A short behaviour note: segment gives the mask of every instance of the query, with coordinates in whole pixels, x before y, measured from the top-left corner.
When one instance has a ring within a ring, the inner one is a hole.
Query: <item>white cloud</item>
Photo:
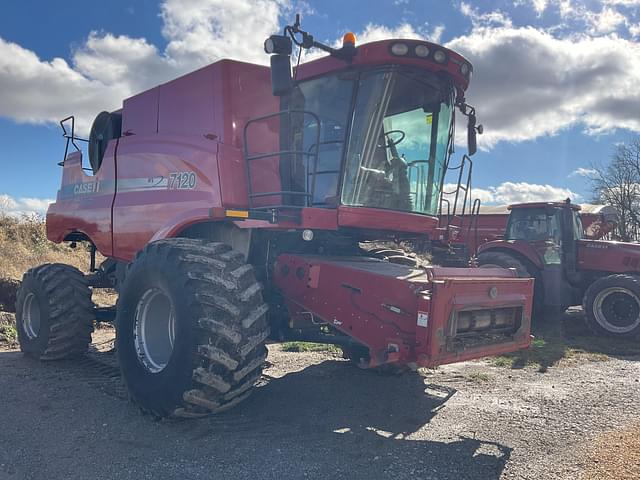
[[[577,169],[572,172],[569,176],[571,177],[576,176],[590,177],[594,176],[597,172],[598,171],[592,168],[578,167]]]
[[[289,0],[237,0],[230,2],[223,0],[166,0],[161,7],[164,24],[163,33],[168,43],[163,53],[144,39],[91,32],[85,43],[73,52],[70,65],[65,59],[42,60],[33,52],[17,44],[0,39],[0,115],[21,122],[41,123],[57,121],[70,114],[77,115],[79,133],[86,134],[94,117],[99,111],[120,108],[123,99],[133,94],[224,57],[266,64],[268,60],[261,47],[265,38],[280,29],[279,16],[290,12]]]
[[[499,141],[522,141],[552,134],[581,123],[589,133],[599,133],[617,128],[626,128],[640,132],[640,88],[640,45],[616,36],[592,38],[586,37],[557,39],[548,33],[532,28],[501,27],[497,28],[476,28],[468,35],[453,39],[447,46],[461,52],[474,64],[474,76],[468,97],[478,107],[479,119],[485,126],[485,134],[478,139],[485,148]]]
[[[496,186],[490,186],[486,188],[472,188],[471,193],[473,199],[479,198],[482,204],[506,204],[527,202],[558,201],[564,200],[569,197],[574,201],[582,199],[580,195],[566,188],[552,186],[547,184],[533,184],[525,182],[504,182]],[[454,191],[456,184],[445,184],[444,191]]]
[[[166,45],[163,51],[143,38],[92,32],[81,46],[75,49],[69,62],[60,58],[45,60],[20,45],[0,39],[0,115],[21,122],[43,123],[54,122],[72,113],[78,116],[78,131],[85,135],[99,110],[118,108],[125,97],[224,57],[266,64],[268,60],[262,49],[263,39],[281,29],[282,19],[289,19],[293,13],[292,0],[165,0],[160,6]],[[479,138],[481,147],[488,148],[500,141],[522,141],[553,134],[575,125],[583,125],[586,132],[596,134],[615,128],[626,128],[640,132],[640,89],[640,45],[614,35],[595,38],[573,36],[558,38],[540,30],[514,27],[510,18],[501,11],[483,12],[463,2],[459,9],[472,20],[472,31],[449,42],[448,46],[458,50],[471,60],[475,68],[469,100],[475,102],[486,133]],[[358,35],[358,44],[386,38],[418,38],[439,41],[445,27],[402,23],[394,27],[369,24]],[[573,0],[531,0],[540,12],[554,4],[567,16],[583,8]],[[624,8],[635,5],[637,0],[609,0],[605,9]],[[608,31],[619,19],[611,9],[610,18],[602,23],[601,30]],[[309,60],[323,54],[317,51],[306,55],[303,60]]]
[[[0,214],[13,216],[32,215],[44,216],[48,207],[48,205],[55,201],[52,199],[46,199],[26,197],[18,198],[14,198],[6,194],[0,194]]]

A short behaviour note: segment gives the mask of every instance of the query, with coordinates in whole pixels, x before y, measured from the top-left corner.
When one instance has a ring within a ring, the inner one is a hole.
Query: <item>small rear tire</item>
[[[17,294],[16,309],[16,324],[21,351],[28,355],[41,360],[55,360],[75,357],[85,353],[90,343],[93,330],[93,304],[91,298],[91,292],[82,272],[72,266],[61,264],[45,264],[28,270],[25,274]]]
[[[633,275],[619,274],[600,278],[589,286],[583,298],[583,308],[587,325],[595,334],[616,337],[637,337],[640,333],[640,277]]]
[[[176,238],[152,242],[138,254],[128,270],[117,305],[117,354],[124,379],[132,399],[144,411],[159,417],[199,417],[227,410],[248,397],[260,376],[267,354],[265,340],[269,333],[266,317],[267,307],[262,298],[261,289],[251,266],[245,263],[243,255],[227,245],[196,239]]]

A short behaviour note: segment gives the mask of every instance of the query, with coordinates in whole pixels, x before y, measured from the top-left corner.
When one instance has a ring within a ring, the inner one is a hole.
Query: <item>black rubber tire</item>
[[[55,360],[75,357],[86,353],[93,332],[94,306],[91,299],[91,292],[82,272],[72,266],[61,264],[45,264],[28,270],[24,275],[16,298],[16,325],[21,351],[28,355],[41,360]],[[39,308],[40,316],[40,327],[35,337],[30,338],[25,328],[23,307],[27,296],[32,293]]]
[[[640,335],[640,323],[634,328],[628,332],[620,333],[609,330],[596,319],[595,307],[594,303],[599,293],[608,288],[615,287],[621,287],[630,291],[638,298],[640,298],[640,277],[634,275],[622,274],[617,274],[601,278],[592,283],[586,291],[583,300],[583,308],[585,315],[585,321],[590,330],[596,335],[616,337],[620,338],[627,337],[633,338]]]
[[[520,278],[534,278],[533,318],[540,319],[545,318],[544,311],[544,288],[540,274],[534,266],[530,266],[516,257],[507,253],[498,251],[486,251],[477,255],[477,263],[479,267],[487,265],[497,265],[503,268],[514,268]]]
[[[116,348],[122,373],[132,399],[144,411],[159,417],[198,417],[227,410],[249,396],[261,374],[267,354],[265,340],[269,333],[266,317],[267,307],[262,298],[261,287],[255,278],[253,267],[245,263],[243,255],[227,245],[198,239],[176,238],[152,242],[139,252],[128,270],[117,305],[117,327]],[[159,288],[170,298],[174,308],[176,321],[173,351],[165,367],[157,373],[153,373],[143,365],[136,352],[134,337],[136,309],[140,298],[149,288]]]

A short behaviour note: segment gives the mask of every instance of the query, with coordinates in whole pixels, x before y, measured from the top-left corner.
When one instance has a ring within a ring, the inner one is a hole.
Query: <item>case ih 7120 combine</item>
[[[502,269],[456,269],[419,266],[411,257],[363,246],[372,241],[419,240],[435,236],[443,180],[453,145],[454,109],[469,117],[470,153],[475,149],[475,114],[463,99],[473,68],[463,57],[443,47],[423,41],[387,40],[355,47],[353,35],[347,34],[343,48],[333,49],[314,41],[297,23],[265,41],[265,50],[271,54],[271,68],[226,59],[125,100],[121,110],[101,113],[94,122],[89,140],[90,176],[83,171],[80,151],[64,155],[62,187],[47,214],[47,236],[54,242],[89,241],[93,251],[108,258],[88,276],[67,265],[44,265],[26,272],[18,297],[17,314],[22,351],[43,359],[63,358],[86,351],[94,319],[116,319],[116,354],[131,396],[142,408],[158,416],[197,416],[228,409],[249,395],[266,359],[266,339],[298,339],[338,344],[359,366],[372,368],[384,365],[430,366],[512,351],[529,346],[533,280],[517,278],[514,272]],[[331,55],[303,65],[291,76],[292,41],[301,48],[322,48]],[[115,287],[119,294],[116,311],[93,308],[90,288]],[[75,146],[72,118],[67,142]]]

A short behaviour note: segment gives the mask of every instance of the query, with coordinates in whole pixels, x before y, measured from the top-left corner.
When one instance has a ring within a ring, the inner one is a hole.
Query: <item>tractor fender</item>
[[[544,266],[538,254],[528,242],[519,240],[496,240],[480,245],[478,248],[477,254],[491,250],[492,251],[497,250],[514,255],[521,259],[526,261],[541,270]]]

